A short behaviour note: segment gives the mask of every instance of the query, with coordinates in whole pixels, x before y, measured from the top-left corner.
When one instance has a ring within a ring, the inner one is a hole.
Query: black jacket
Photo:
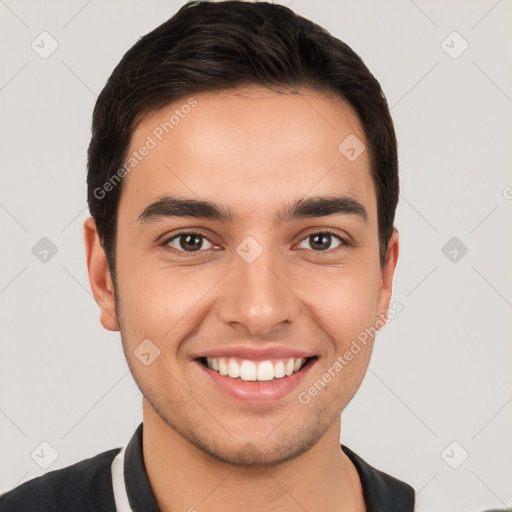
[[[122,448],[115,448],[61,469],[52,471],[22,484],[0,496],[0,512],[116,512],[116,507],[112,484],[111,464]],[[412,487],[374,468],[345,446],[341,445],[342,449],[356,467],[362,484],[367,512],[414,512],[415,493]],[[145,469],[142,451],[142,436],[143,422],[136,430],[125,450],[124,469],[124,479],[127,495],[133,512],[159,512]]]

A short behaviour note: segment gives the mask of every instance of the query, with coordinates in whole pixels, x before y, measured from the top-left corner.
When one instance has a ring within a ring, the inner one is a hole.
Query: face
[[[386,267],[380,269],[376,195],[371,175],[368,150],[356,157],[340,143],[350,135],[366,145],[364,133],[356,114],[344,101],[302,88],[300,95],[280,94],[252,87],[230,92],[198,94],[144,117],[134,132],[129,152],[139,151],[138,163],[125,176],[119,205],[116,250],[116,309],[107,294],[99,301],[104,327],[121,332],[126,358],[138,386],[156,414],[191,444],[217,459],[240,465],[275,464],[292,458],[309,449],[330,430],[359,387],[368,365],[374,340],[369,336],[350,359],[345,356],[363,330],[381,323],[388,309],[398,244],[394,234]],[[89,248],[91,282],[97,298],[101,292],[93,268],[105,268],[102,252]]]

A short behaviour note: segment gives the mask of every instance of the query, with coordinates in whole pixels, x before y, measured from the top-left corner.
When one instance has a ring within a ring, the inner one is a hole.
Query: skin
[[[143,394],[143,457],[154,494],[162,511],[289,510],[365,511],[360,481],[354,466],[340,449],[341,412],[356,393],[367,369],[373,346],[373,338],[308,404],[300,404],[296,395],[312,386],[362,331],[387,315],[392,291],[392,280],[398,256],[398,234],[395,230],[388,246],[385,266],[380,268],[376,197],[367,150],[351,162],[337,148],[350,133],[367,143],[356,113],[341,99],[303,88],[299,94],[279,94],[252,86],[243,90],[196,94],[197,106],[126,176],[119,204],[116,250],[116,305],[112,278],[92,219],[85,220],[84,231],[91,288],[100,308],[101,324],[110,331],[120,330],[125,354],[134,378]],[[278,344],[312,352],[319,358],[298,390],[271,404],[246,404],[225,395],[201,375],[191,355],[217,347],[243,344],[269,346]],[[240,218],[236,222],[190,218],[159,218],[149,222],[138,222],[142,210],[164,194],[214,201],[232,209]],[[350,213],[273,223],[277,211],[299,198],[335,194],[357,199],[367,211],[367,222]],[[137,150],[156,127],[187,99],[145,116],[133,134],[130,151]],[[178,238],[166,246],[158,245],[184,227],[205,236],[201,250],[186,253]],[[235,250],[248,235],[254,238],[264,251],[253,263],[247,263]],[[327,250],[316,250],[310,236],[327,229],[351,238],[351,245],[345,245],[333,236]],[[135,348],[149,338],[162,353],[147,367],[134,356]]]

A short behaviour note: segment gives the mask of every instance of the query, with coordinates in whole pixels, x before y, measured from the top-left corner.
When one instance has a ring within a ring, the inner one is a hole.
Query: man
[[[138,42],[122,58],[96,102],[88,160],[88,198],[91,216],[84,224],[88,271],[103,327],[120,333],[129,368],[143,395],[143,421],[126,447],[113,449],[20,485],[0,498],[1,511],[113,510],[160,511],[413,511],[415,491],[408,485],[374,468],[340,442],[341,413],[359,388],[369,363],[376,331],[384,325],[390,308],[393,276],[398,256],[398,234],[393,225],[399,187],[396,139],[387,104],[378,82],[354,52],[323,29],[278,4],[231,2],[193,2]]]

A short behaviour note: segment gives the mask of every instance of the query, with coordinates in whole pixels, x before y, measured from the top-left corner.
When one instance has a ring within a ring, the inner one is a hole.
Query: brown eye
[[[181,252],[195,252],[199,251],[204,248],[204,240],[211,244],[204,236],[196,233],[180,233],[167,241],[165,244]],[[208,249],[212,247],[208,247]]]
[[[309,244],[309,247],[300,247],[302,248],[311,249],[317,252],[323,252],[329,250],[334,249],[346,243],[343,238],[339,236],[329,232],[319,232],[308,235],[301,243],[301,244],[308,240]],[[332,244],[337,241],[337,246],[336,244],[333,248]]]

